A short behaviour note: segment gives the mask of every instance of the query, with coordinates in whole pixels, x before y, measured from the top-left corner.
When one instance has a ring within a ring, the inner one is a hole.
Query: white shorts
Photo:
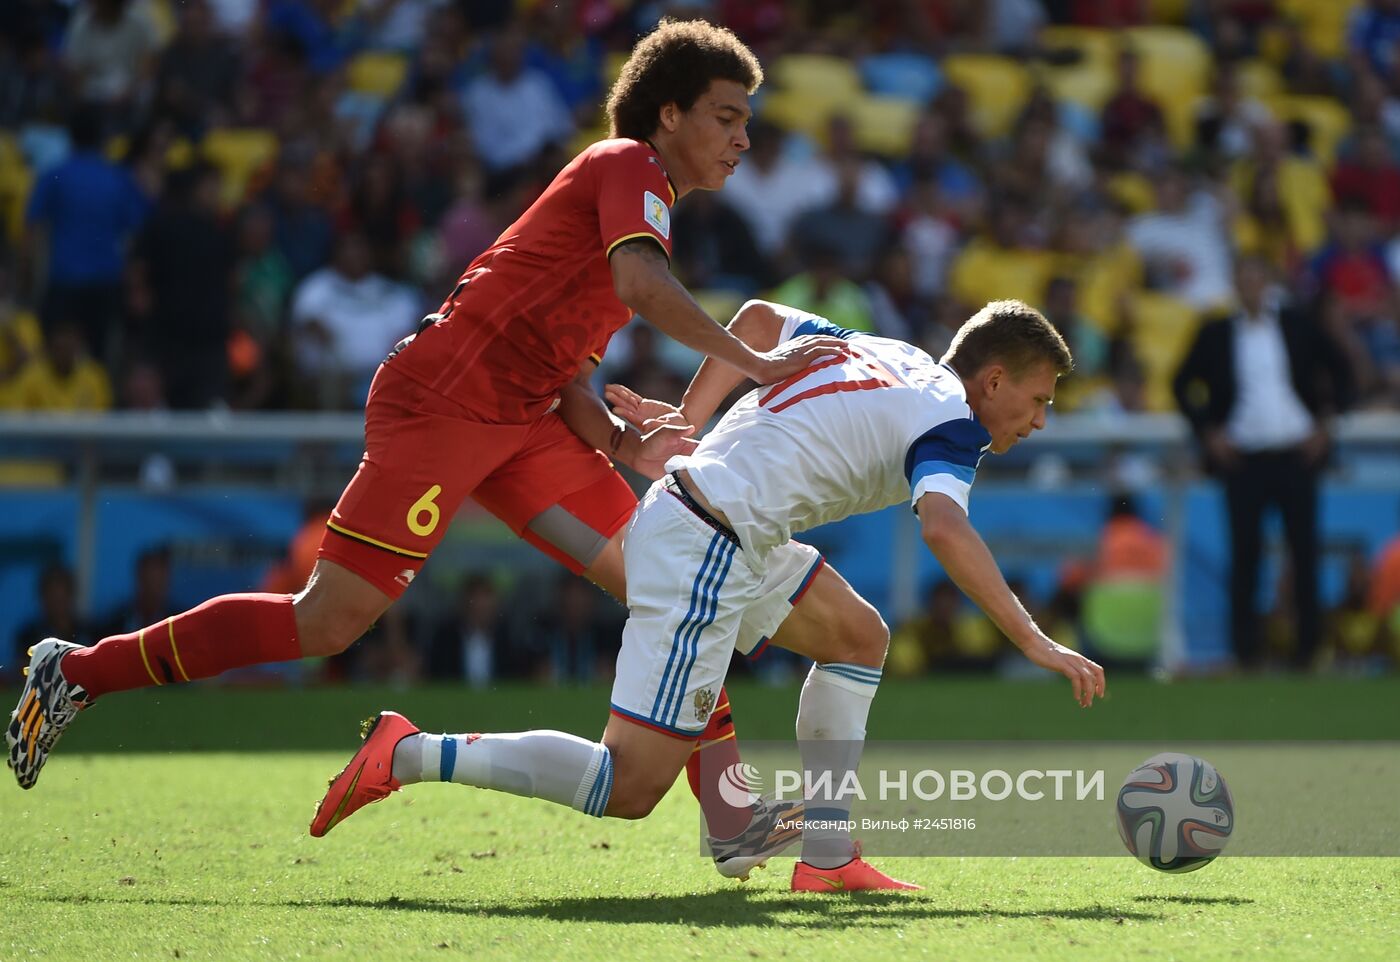
[[[649,489],[629,523],[623,543],[629,617],[624,629],[611,701],[612,713],[678,737],[693,738],[702,733],[718,699],[734,650],[754,657],[791,611],[824,562],[814,547],[793,540],[770,551],[764,570],[755,570],[736,543],[695,514],[658,481]]]

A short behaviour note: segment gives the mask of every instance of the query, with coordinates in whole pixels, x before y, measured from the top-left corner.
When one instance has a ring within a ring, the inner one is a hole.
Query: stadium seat
[[[1131,214],[1142,214],[1154,210],[1156,206],[1155,188],[1151,180],[1144,175],[1134,171],[1125,171],[1110,176],[1105,183],[1105,189],[1109,196],[1121,205]]]
[[[620,74],[630,55],[630,51],[614,51],[607,54],[604,63],[604,82],[610,88]]]
[[[1163,605],[1163,590],[1157,582],[1132,579],[1092,584],[1085,591],[1082,603],[1082,622],[1085,635],[1095,654],[1114,661],[1129,662],[1149,662],[1158,652]]]
[[[20,243],[23,234],[24,210],[33,181],[33,176],[26,163],[13,134],[7,131],[0,131],[0,229],[11,242]]]
[[[165,47],[175,35],[177,28],[177,18],[170,0],[147,0],[144,10],[155,29],[155,39],[159,48]]]
[[[920,108],[914,101],[900,98],[871,96],[863,98],[852,107],[850,115],[853,123],[856,142],[860,149],[889,158],[901,158],[908,154]]]
[[[1085,59],[1074,65],[1062,66],[1040,65],[1036,71],[1036,78],[1047,87],[1056,100],[1076,104],[1097,114],[1115,91],[1117,82],[1114,70],[1110,63],[1096,59]]]
[[[853,114],[856,105],[863,101],[861,95],[844,94],[836,98],[830,98],[824,95],[803,90],[774,89],[764,97],[760,109],[763,119],[787,131],[801,133],[817,141],[824,141],[830,116],[838,112]]]
[[[1007,134],[1030,94],[1032,87],[1032,78],[1024,66],[1010,57],[976,54],[959,54],[944,58],[943,67],[946,78],[968,94],[972,124],[982,136],[998,138]]]
[[[1130,304],[1132,322],[1131,339],[1135,354],[1142,363],[1145,371],[1147,409],[1156,412],[1170,412],[1176,409],[1171,387],[1172,380],[1193,340],[1199,324],[1199,316],[1191,305],[1174,297],[1157,292],[1143,291],[1133,294]]]
[[[1278,71],[1266,59],[1256,58],[1241,62],[1237,69],[1237,76],[1241,92],[1247,96],[1251,96],[1262,100],[1284,93],[1284,83]]]
[[[721,288],[694,289],[691,293],[697,304],[711,317],[726,322],[735,315],[745,300],[744,296],[731,289]]]
[[[586,148],[600,140],[605,139],[609,136],[609,128],[604,126],[589,128],[581,128],[576,131],[570,143],[570,151],[574,154],[580,153]]]
[[[1332,204],[1331,189],[1321,165],[1312,159],[1288,155],[1281,162],[1278,174],[1278,192],[1286,214],[1293,241],[1305,253],[1315,252],[1325,241],[1327,232],[1326,215]],[[1246,157],[1237,163],[1230,176],[1231,187],[1238,197],[1250,197],[1255,171],[1254,162]]]
[[[1115,64],[1119,43],[1108,30],[1080,27],[1056,26],[1043,29],[1038,36],[1038,42],[1044,49],[1058,53],[1072,52],[1078,55],[1078,62],[1059,65],[1040,63],[1035,67],[1037,79],[1049,89],[1056,100],[1071,102],[1097,114],[1116,88]]]
[[[1114,63],[1121,43],[1110,30],[1090,27],[1066,26],[1050,26],[1041,30],[1038,36],[1038,43],[1042,48],[1056,50],[1073,50],[1078,52],[1082,60],[1095,62],[1111,67]]]
[[[1192,4],[1192,0],[1148,0],[1147,9],[1147,17],[1151,22],[1180,25],[1185,23]]]
[[[278,150],[278,138],[270,131],[258,128],[223,128],[210,131],[204,139],[201,148],[204,157],[219,169],[223,178],[223,202],[229,207],[244,198],[248,183],[259,170],[275,160]]]
[[[856,67],[849,59],[813,54],[787,54],[776,61],[770,71],[774,84],[784,90],[803,93],[826,100],[840,101],[858,98],[862,92],[862,83]]]
[[[1204,93],[1207,89],[1212,68],[1211,56],[1208,47],[1197,35],[1185,29],[1162,26],[1144,26],[1131,28],[1123,32],[1126,40],[1141,57],[1141,84],[1146,91],[1153,95],[1165,98],[1181,96],[1186,92],[1197,94]]]
[[[912,53],[887,53],[863,58],[859,65],[859,72],[866,89],[873,94],[913,101],[920,104],[927,103],[943,85],[943,76],[933,58]]]
[[[1347,48],[1348,24],[1356,9],[1360,7],[1365,0],[1277,0],[1278,14],[1297,22],[1300,26],[1300,33],[1310,48],[1319,55],[1328,59],[1344,58]]]
[[[1076,279],[1078,286],[1077,306],[1080,313],[1106,335],[1113,336],[1120,326],[1123,300],[1141,288],[1145,271],[1141,256],[1130,244],[1121,239],[1101,248],[1092,255],[1062,266],[1061,272]]]
[[[1331,167],[1339,144],[1351,130],[1351,117],[1345,107],[1332,98],[1319,96],[1285,95],[1263,99],[1265,103],[1282,122],[1298,121],[1306,125],[1310,130],[1313,155],[1325,166]]]
[[[1032,249],[1003,249],[980,237],[968,244],[953,260],[948,271],[948,289],[965,305],[981,305],[993,300],[1008,298],[1020,299],[1034,306],[1043,304],[1045,287],[1056,269],[1056,257],[1050,252]]]
[[[384,99],[388,99],[397,93],[402,86],[408,74],[408,59],[401,54],[383,51],[368,51],[355,56],[347,66],[347,82],[351,91]]]
[[[1209,50],[1201,39],[1187,30],[1173,27],[1153,26],[1132,28],[1124,32],[1125,39],[1140,55],[1140,84],[1143,91],[1159,103],[1163,111],[1171,142],[1179,149],[1187,148],[1194,139],[1194,116],[1197,105],[1207,90],[1212,68]]]

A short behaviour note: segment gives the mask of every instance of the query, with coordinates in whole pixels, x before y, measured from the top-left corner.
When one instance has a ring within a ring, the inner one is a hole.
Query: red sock
[[[301,657],[291,595],[250,593],[219,596],[193,609],[132,633],[107,637],[94,646],[73,652],[63,657],[62,670],[67,681],[81,686],[93,697],[120,691],[210,677],[231,669],[260,663],[293,660]]]
[[[688,781],[705,817],[709,834],[718,839],[734,838],[747,827],[751,818],[752,808],[736,808],[724,801],[718,790],[720,776],[731,766],[741,762],[727,691],[722,687],[716,706],[686,765]]]

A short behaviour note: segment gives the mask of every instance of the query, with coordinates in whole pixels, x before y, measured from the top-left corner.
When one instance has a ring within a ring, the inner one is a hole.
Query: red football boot
[[[855,845],[854,859],[836,869],[820,869],[799,861],[795,865],[791,885],[792,891],[833,893],[838,892],[884,890],[922,890],[922,886],[893,879],[863,860],[858,841]]]
[[[395,712],[386,711],[362,724],[363,743],[345,768],[330,781],[328,791],[319,804],[310,826],[310,834],[314,837],[322,837],[343,820],[367,804],[381,800],[402,786],[393,778],[392,767],[394,748],[403,737],[419,733],[419,729],[405,717]]]

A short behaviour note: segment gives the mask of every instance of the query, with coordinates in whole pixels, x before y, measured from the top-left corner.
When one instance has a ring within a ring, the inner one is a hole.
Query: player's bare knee
[[[666,788],[657,786],[654,782],[643,777],[623,779],[619,773],[615,781],[606,813],[609,817],[632,820],[642,819],[650,815],[666,792]]]
[[[293,608],[296,619],[298,637],[303,657],[323,657],[338,654],[346,650],[368,630],[374,619],[374,614],[341,604],[323,594],[308,589],[295,597]]]
[[[890,630],[877,610],[867,604],[851,611],[836,623],[839,637],[834,641],[842,656],[831,660],[878,668],[883,666],[890,639]]]

